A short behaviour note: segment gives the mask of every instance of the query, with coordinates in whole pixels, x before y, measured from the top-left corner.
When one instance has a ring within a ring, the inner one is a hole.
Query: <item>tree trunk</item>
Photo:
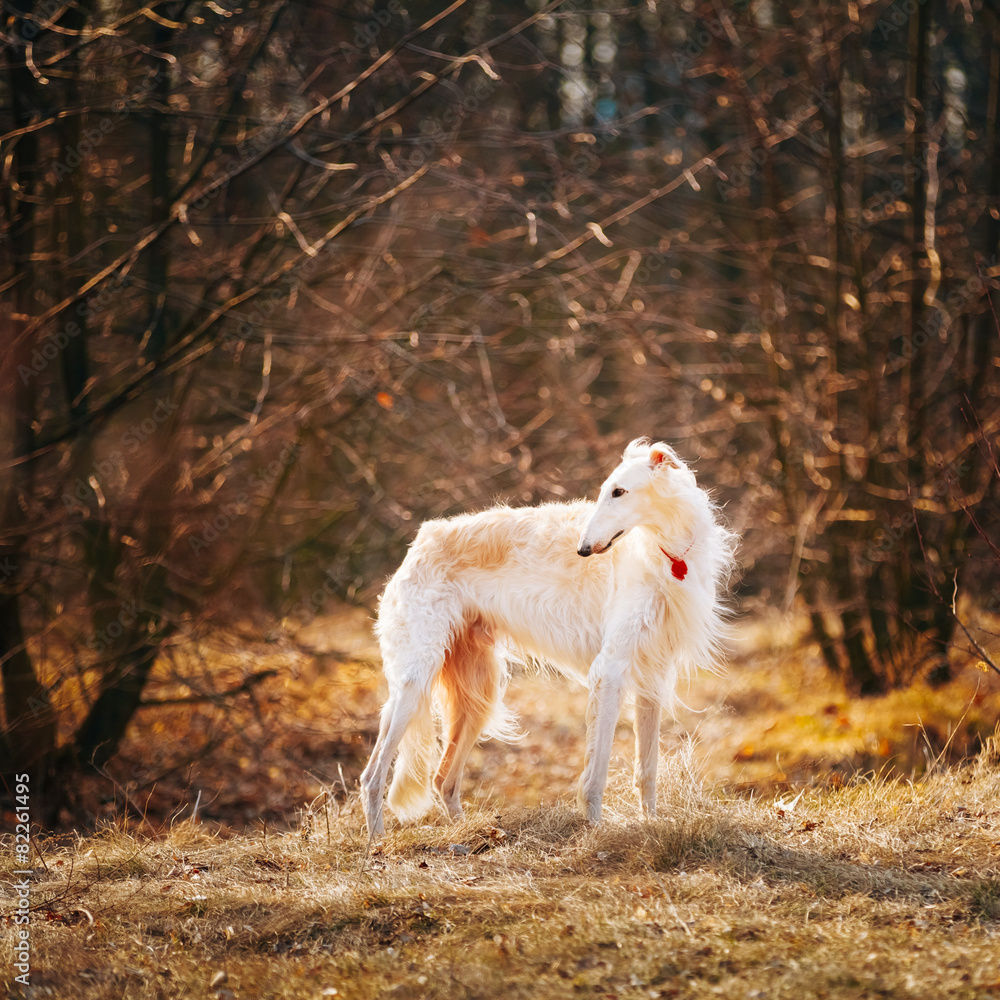
[[[167,573],[159,560],[170,533],[156,514],[162,484],[154,470],[144,488],[145,502],[137,505],[136,520],[144,524],[128,528],[131,535],[141,540],[150,567],[136,580],[127,580],[124,545],[100,504],[92,506],[86,536],[90,582],[90,601],[98,647],[107,646],[106,671],[98,696],[73,738],[76,757],[83,765],[101,769],[116,752],[140,703],[158,653],[163,632],[163,607]],[[168,72],[160,67],[155,82],[156,105],[148,117],[150,182],[148,212],[152,228],[161,224],[169,212],[170,156],[169,123],[164,110],[169,106],[170,81]],[[168,244],[163,240],[155,242],[148,251],[148,320],[139,347],[147,358],[158,359],[170,344],[166,298],[169,270]],[[158,23],[152,26],[153,50],[166,55],[175,31]],[[167,451],[166,433],[169,427],[160,421],[149,443],[153,454],[163,454]],[[120,634],[104,641],[116,621],[120,627]],[[133,606],[121,596],[127,590],[135,598]]]
[[[133,651],[121,656],[112,681],[103,688],[77,732],[75,738],[75,753],[80,763],[101,769],[116,752],[131,720],[139,707],[144,689],[158,653],[158,648],[143,644]]]
[[[857,274],[859,269],[850,237],[852,220],[848,208],[848,182],[845,143],[844,95],[846,86],[853,85],[851,56],[856,48],[856,33],[848,30],[841,43],[830,42],[830,57],[833,61],[831,99],[828,116],[831,196],[834,210],[830,243],[833,274],[828,301],[828,317],[832,372],[847,385],[858,382],[857,375],[861,368],[857,331],[848,336],[848,325],[858,322],[844,308],[847,276]],[[883,681],[871,662],[866,636],[869,630],[867,588],[863,573],[852,566],[855,552],[864,545],[859,529],[865,522],[838,519],[831,526],[831,578],[839,609],[843,632],[842,641],[850,684],[862,695],[876,694],[883,690]],[[864,506],[865,502],[859,482],[861,477],[856,456],[849,460],[849,451],[867,438],[867,428],[862,424],[864,412],[858,388],[830,394],[831,420],[837,439],[832,491],[847,495],[846,507]]]
[[[6,192],[10,249],[14,271],[19,277],[10,290],[10,300],[0,317],[9,340],[1,362],[0,386],[9,409],[6,455],[10,463],[0,493],[3,533],[0,537],[0,675],[3,679],[5,768],[31,774],[33,794],[44,795],[45,780],[55,747],[56,725],[47,694],[34,669],[22,620],[21,589],[25,584],[21,548],[23,513],[22,498],[29,495],[32,471],[35,370],[31,367],[34,340],[24,334],[21,323],[35,311],[32,256],[35,250],[33,234],[39,183],[39,146],[34,132],[27,128],[32,118],[36,84],[26,63],[24,45],[16,40],[32,36],[35,22],[20,17],[8,26],[13,41],[9,66],[9,91],[14,122],[25,131],[10,148],[12,181]],[[32,3],[24,4],[30,14]]]
[[[910,285],[908,347],[902,354],[907,359],[903,400],[907,407],[906,451],[900,477],[917,495],[931,473],[926,464],[924,450],[927,444],[927,416],[926,379],[928,346],[924,341],[936,308],[927,305],[930,268],[922,266],[936,252],[928,236],[934,220],[928,220],[929,158],[937,154],[930,144],[927,81],[928,42],[932,4],[920,5],[911,21],[909,98],[915,119],[909,150],[911,163],[921,163],[923,168],[914,170],[910,197],[911,213],[909,237],[912,276]],[[930,578],[936,569],[924,559],[923,547],[917,535],[920,526],[915,523],[904,539],[898,563],[898,615],[897,643],[913,655],[922,637],[930,633],[934,611],[934,583]],[[934,667],[939,683],[948,679],[948,667],[946,660]],[[924,582],[916,568],[921,566],[928,579]]]

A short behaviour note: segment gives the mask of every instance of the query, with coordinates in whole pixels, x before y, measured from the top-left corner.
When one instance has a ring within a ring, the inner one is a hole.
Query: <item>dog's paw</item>
[[[602,816],[602,805],[600,799],[591,799],[585,796],[582,789],[578,795],[578,806],[585,819],[589,824],[594,825],[600,823]]]

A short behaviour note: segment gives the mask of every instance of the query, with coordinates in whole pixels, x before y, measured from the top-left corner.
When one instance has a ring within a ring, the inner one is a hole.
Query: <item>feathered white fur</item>
[[[435,792],[452,819],[461,816],[460,784],[467,755],[482,733],[510,740],[516,728],[502,701],[508,677],[506,664],[495,652],[498,643],[580,679],[589,687],[586,754],[579,790],[579,805],[590,822],[598,821],[623,692],[635,692],[636,786],[644,812],[654,814],[661,707],[671,702],[679,678],[718,661],[725,632],[723,599],[732,567],[736,539],[721,523],[713,503],[671,447],[639,438],[626,448],[622,461],[602,486],[598,500],[520,508],[500,507],[423,524],[403,562],[381,596],[377,626],[389,692],[374,750],[361,778],[361,799],[371,837],[384,833],[383,798],[390,763],[400,750],[387,802],[401,821],[418,820],[434,803]],[[443,752],[432,776],[432,759],[437,748],[435,709],[443,721]]]

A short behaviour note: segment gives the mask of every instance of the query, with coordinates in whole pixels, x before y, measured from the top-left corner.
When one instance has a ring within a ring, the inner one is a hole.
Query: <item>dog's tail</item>
[[[503,699],[510,677],[507,660],[498,654],[495,637],[480,618],[467,622],[465,629],[456,636],[438,679],[438,702],[444,724],[446,738],[460,739],[463,729],[477,737],[492,738],[509,743],[520,740],[516,715],[505,706]]]
[[[424,697],[414,718],[401,741],[399,752],[394,765],[393,777],[388,794],[388,804],[394,814],[404,823],[419,820],[430,810],[434,803],[431,781],[432,762],[436,745],[435,717],[431,698],[429,694]]]

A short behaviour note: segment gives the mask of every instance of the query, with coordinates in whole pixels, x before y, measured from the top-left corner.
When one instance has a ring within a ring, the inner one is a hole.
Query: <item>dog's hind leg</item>
[[[474,621],[454,640],[439,678],[444,724],[444,751],[433,783],[450,818],[454,820],[462,817],[461,782],[468,755],[484,729],[499,709],[503,673],[494,651],[494,639],[480,621]]]
[[[656,815],[656,779],[659,751],[659,735],[661,712],[661,706],[659,701],[642,694],[637,694],[635,709],[635,760],[634,783],[644,813],[648,818]]]
[[[439,588],[426,595],[426,580],[417,586],[406,568],[413,554],[411,550],[403,567],[390,581],[381,598],[377,627],[389,696],[382,711],[378,736],[370,759],[361,777],[361,799],[371,837],[384,833],[383,798],[389,770],[398,751],[387,803],[402,822],[417,820],[433,806],[434,798],[431,782],[431,760],[436,744],[432,689],[441,670],[456,627],[462,625],[461,607],[446,590]]]
[[[385,787],[389,768],[405,737],[406,744],[394,777],[393,788],[397,789],[405,773],[407,786],[424,784],[429,785],[426,762],[420,766],[429,756],[428,740],[433,741],[433,720],[430,695],[426,688],[411,681],[404,681],[393,689],[381,713],[379,732],[371,757],[360,778],[362,804],[370,837],[380,836],[384,833],[383,802]],[[411,725],[419,720],[416,731],[409,732]]]

